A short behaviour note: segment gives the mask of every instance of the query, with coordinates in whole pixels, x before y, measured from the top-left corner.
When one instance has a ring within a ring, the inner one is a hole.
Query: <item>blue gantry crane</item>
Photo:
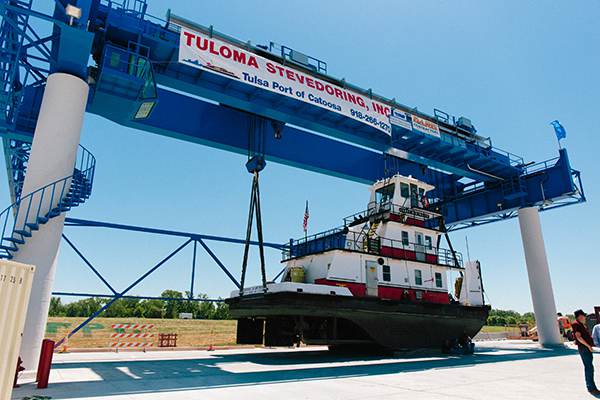
[[[327,74],[327,63],[288,47],[273,43],[255,44],[237,39],[169,12],[163,20],[147,13],[147,0],[55,0],[53,14],[40,12],[30,0],[0,0],[0,124],[12,201],[4,212],[0,256],[38,264],[38,271],[50,271],[58,244],[39,255],[35,238],[62,232],[65,212],[83,202],[91,193],[95,161],[87,150],[79,150],[80,160],[75,168],[57,167],[52,178],[40,165],[48,162],[36,142],[54,145],[46,135],[65,120],[72,124],[60,131],[78,144],[81,117],[74,110],[81,101],[83,110],[135,129],[244,154],[259,154],[269,160],[366,184],[396,174],[410,175],[435,186],[428,199],[431,206],[443,214],[449,231],[511,218],[523,210],[536,210],[528,225],[539,223],[537,212],[586,201],[579,172],[571,167],[566,149],[560,149],[558,157],[536,164],[494,146],[491,139],[480,135],[469,119],[453,117],[438,109],[430,115]],[[57,147],[54,157],[76,160],[77,146]],[[545,252],[539,253],[526,263],[541,266],[542,277],[548,275]],[[72,109],[48,111],[52,104],[64,100],[74,101]],[[535,314],[554,317],[552,307],[546,309],[534,298]],[[540,233],[533,241],[544,248]],[[59,229],[44,229],[50,223],[59,224]],[[553,329],[542,324],[540,334]],[[50,293],[44,288],[38,302]],[[547,332],[548,344],[555,338]],[[529,252],[524,235],[525,253]]]

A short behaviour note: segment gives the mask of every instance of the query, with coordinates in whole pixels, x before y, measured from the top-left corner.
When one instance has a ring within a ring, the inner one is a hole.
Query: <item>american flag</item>
[[[307,231],[309,215],[309,210],[308,201],[307,199],[305,210],[303,222],[303,229],[306,234]]]

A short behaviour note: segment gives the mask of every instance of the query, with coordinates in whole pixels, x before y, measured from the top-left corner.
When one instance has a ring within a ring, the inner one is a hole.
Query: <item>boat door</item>
[[[426,257],[425,256],[425,251],[424,238],[422,233],[416,232],[415,235],[416,241],[415,245],[416,259],[419,261],[425,261]]]
[[[375,297],[378,296],[378,266],[379,264],[375,261],[366,261],[365,270],[366,296],[373,296]]]

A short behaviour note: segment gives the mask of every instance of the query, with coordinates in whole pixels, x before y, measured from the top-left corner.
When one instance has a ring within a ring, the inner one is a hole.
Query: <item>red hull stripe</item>
[[[378,285],[378,297],[387,300],[409,300],[417,302],[423,302],[443,304],[449,304],[449,297],[447,292],[441,291],[423,290],[411,288],[391,287],[393,286]],[[315,284],[343,287],[347,287],[354,297],[366,297],[366,285],[362,283],[337,281],[322,278],[324,279],[316,279]],[[417,293],[421,293],[421,299],[417,299]]]

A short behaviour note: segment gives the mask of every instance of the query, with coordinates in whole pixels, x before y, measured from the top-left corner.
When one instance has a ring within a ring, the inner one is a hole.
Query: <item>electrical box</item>
[[[456,126],[457,126],[471,133],[475,134],[477,131],[471,121],[471,120],[465,117],[460,117],[456,122]]]
[[[2,338],[2,348],[0,352],[0,399],[10,399],[12,391],[21,342],[34,274],[35,266],[0,259],[0,338]]]

